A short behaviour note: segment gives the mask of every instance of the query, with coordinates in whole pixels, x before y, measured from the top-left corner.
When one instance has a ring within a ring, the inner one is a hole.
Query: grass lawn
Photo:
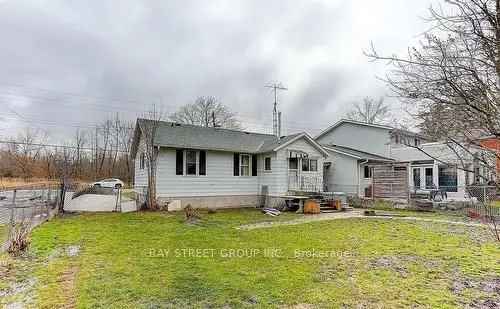
[[[487,232],[476,228],[439,224],[357,218],[251,230],[247,231],[235,229],[239,225],[271,220],[288,220],[297,216],[291,213],[275,218],[267,217],[254,210],[232,210],[202,215],[203,221],[196,225],[187,225],[180,214],[153,213],[89,214],[70,216],[53,220],[37,228],[32,237],[32,247],[27,257],[13,259],[4,255],[0,270],[0,294],[12,285],[11,281],[28,282],[24,302],[36,307],[48,308],[65,306],[83,308],[183,308],[187,307],[204,308],[286,308],[295,304],[296,308],[335,307],[383,307],[457,308],[469,304],[480,304],[489,299],[500,302],[496,289],[500,289],[500,245],[485,238]],[[19,300],[21,296],[8,294],[0,300],[0,305]]]
[[[6,225],[2,224],[0,224],[0,244],[1,244],[7,239],[8,235],[8,230]]]

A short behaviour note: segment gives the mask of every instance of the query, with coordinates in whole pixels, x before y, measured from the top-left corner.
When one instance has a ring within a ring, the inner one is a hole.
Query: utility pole
[[[95,167],[94,176],[94,180],[97,181],[98,167],[97,163],[98,159],[98,129],[96,125],[95,130],[95,155],[94,159]]]
[[[212,121],[212,125],[214,128],[217,127],[216,122],[215,113],[213,110],[211,115]]]
[[[280,83],[273,83],[265,86],[266,88],[270,88],[273,90],[274,94],[273,115],[273,135],[280,137],[279,134],[281,134],[280,129],[280,124],[278,124],[278,115],[277,102],[278,104],[277,96],[277,92],[280,90],[289,90]]]

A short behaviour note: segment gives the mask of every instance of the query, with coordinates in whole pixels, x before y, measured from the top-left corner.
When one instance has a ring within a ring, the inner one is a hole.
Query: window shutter
[[[252,176],[257,176],[257,166],[258,168],[257,163],[258,165],[257,159],[257,155],[252,155]]]
[[[206,175],[206,151],[200,151],[199,154],[199,175]]]
[[[239,176],[239,155],[238,153],[234,153],[233,164],[233,175],[235,176]]]
[[[183,175],[183,150],[176,150],[176,175]]]

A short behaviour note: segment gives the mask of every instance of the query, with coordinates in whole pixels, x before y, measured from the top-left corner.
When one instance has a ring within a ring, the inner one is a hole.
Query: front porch
[[[296,174],[288,176],[288,192],[292,191],[307,192],[312,193],[310,192],[318,193],[323,191],[323,179],[321,176],[313,175],[299,175]]]

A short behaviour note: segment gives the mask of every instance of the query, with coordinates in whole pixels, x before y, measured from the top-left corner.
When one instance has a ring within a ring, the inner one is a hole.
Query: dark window
[[[176,175],[183,175],[183,157],[184,151],[182,150],[176,150]]]
[[[309,165],[310,163],[310,171],[316,172],[317,170],[317,160],[308,160],[310,161]]]
[[[199,154],[199,175],[206,175],[206,152],[204,151],[200,151]]]
[[[364,166],[364,178],[372,178],[371,167],[369,166]]]
[[[238,153],[234,153],[233,162],[233,175],[235,176],[239,176],[239,155]]]
[[[457,192],[457,167],[440,166],[438,172],[439,184],[439,188],[447,192]]]
[[[266,157],[265,160],[265,165],[264,163],[265,167],[265,171],[271,171],[271,157]]]
[[[145,167],[145,154],[143,151],[140,156],[140,169],[144,169]]]
[[[434,185],[433,182],[433,168],[425,168],[425,188],[428,189],[432,189]]]
[[[302,171],[309,171],[309,160],[307,159],[302,159]]]
[[[289,169],[293,170],[297,170],[298,168],[298,159],[296,158],[289,158]]]
[[[187,151],[186,152],[186,175],[196,175],[196,160],[197,152],[195,151],[189,150]]]
[[[421,185],[420,174],[420,168],[414,168],[413,171],[413,186],[416,188],[414,189],[419,189]]]
[[[258,166],[257,157],[258,156],[254,155],[252,157],[252,163],[251,167],[252,171],[252,176],[257,176],[257,168]]]

